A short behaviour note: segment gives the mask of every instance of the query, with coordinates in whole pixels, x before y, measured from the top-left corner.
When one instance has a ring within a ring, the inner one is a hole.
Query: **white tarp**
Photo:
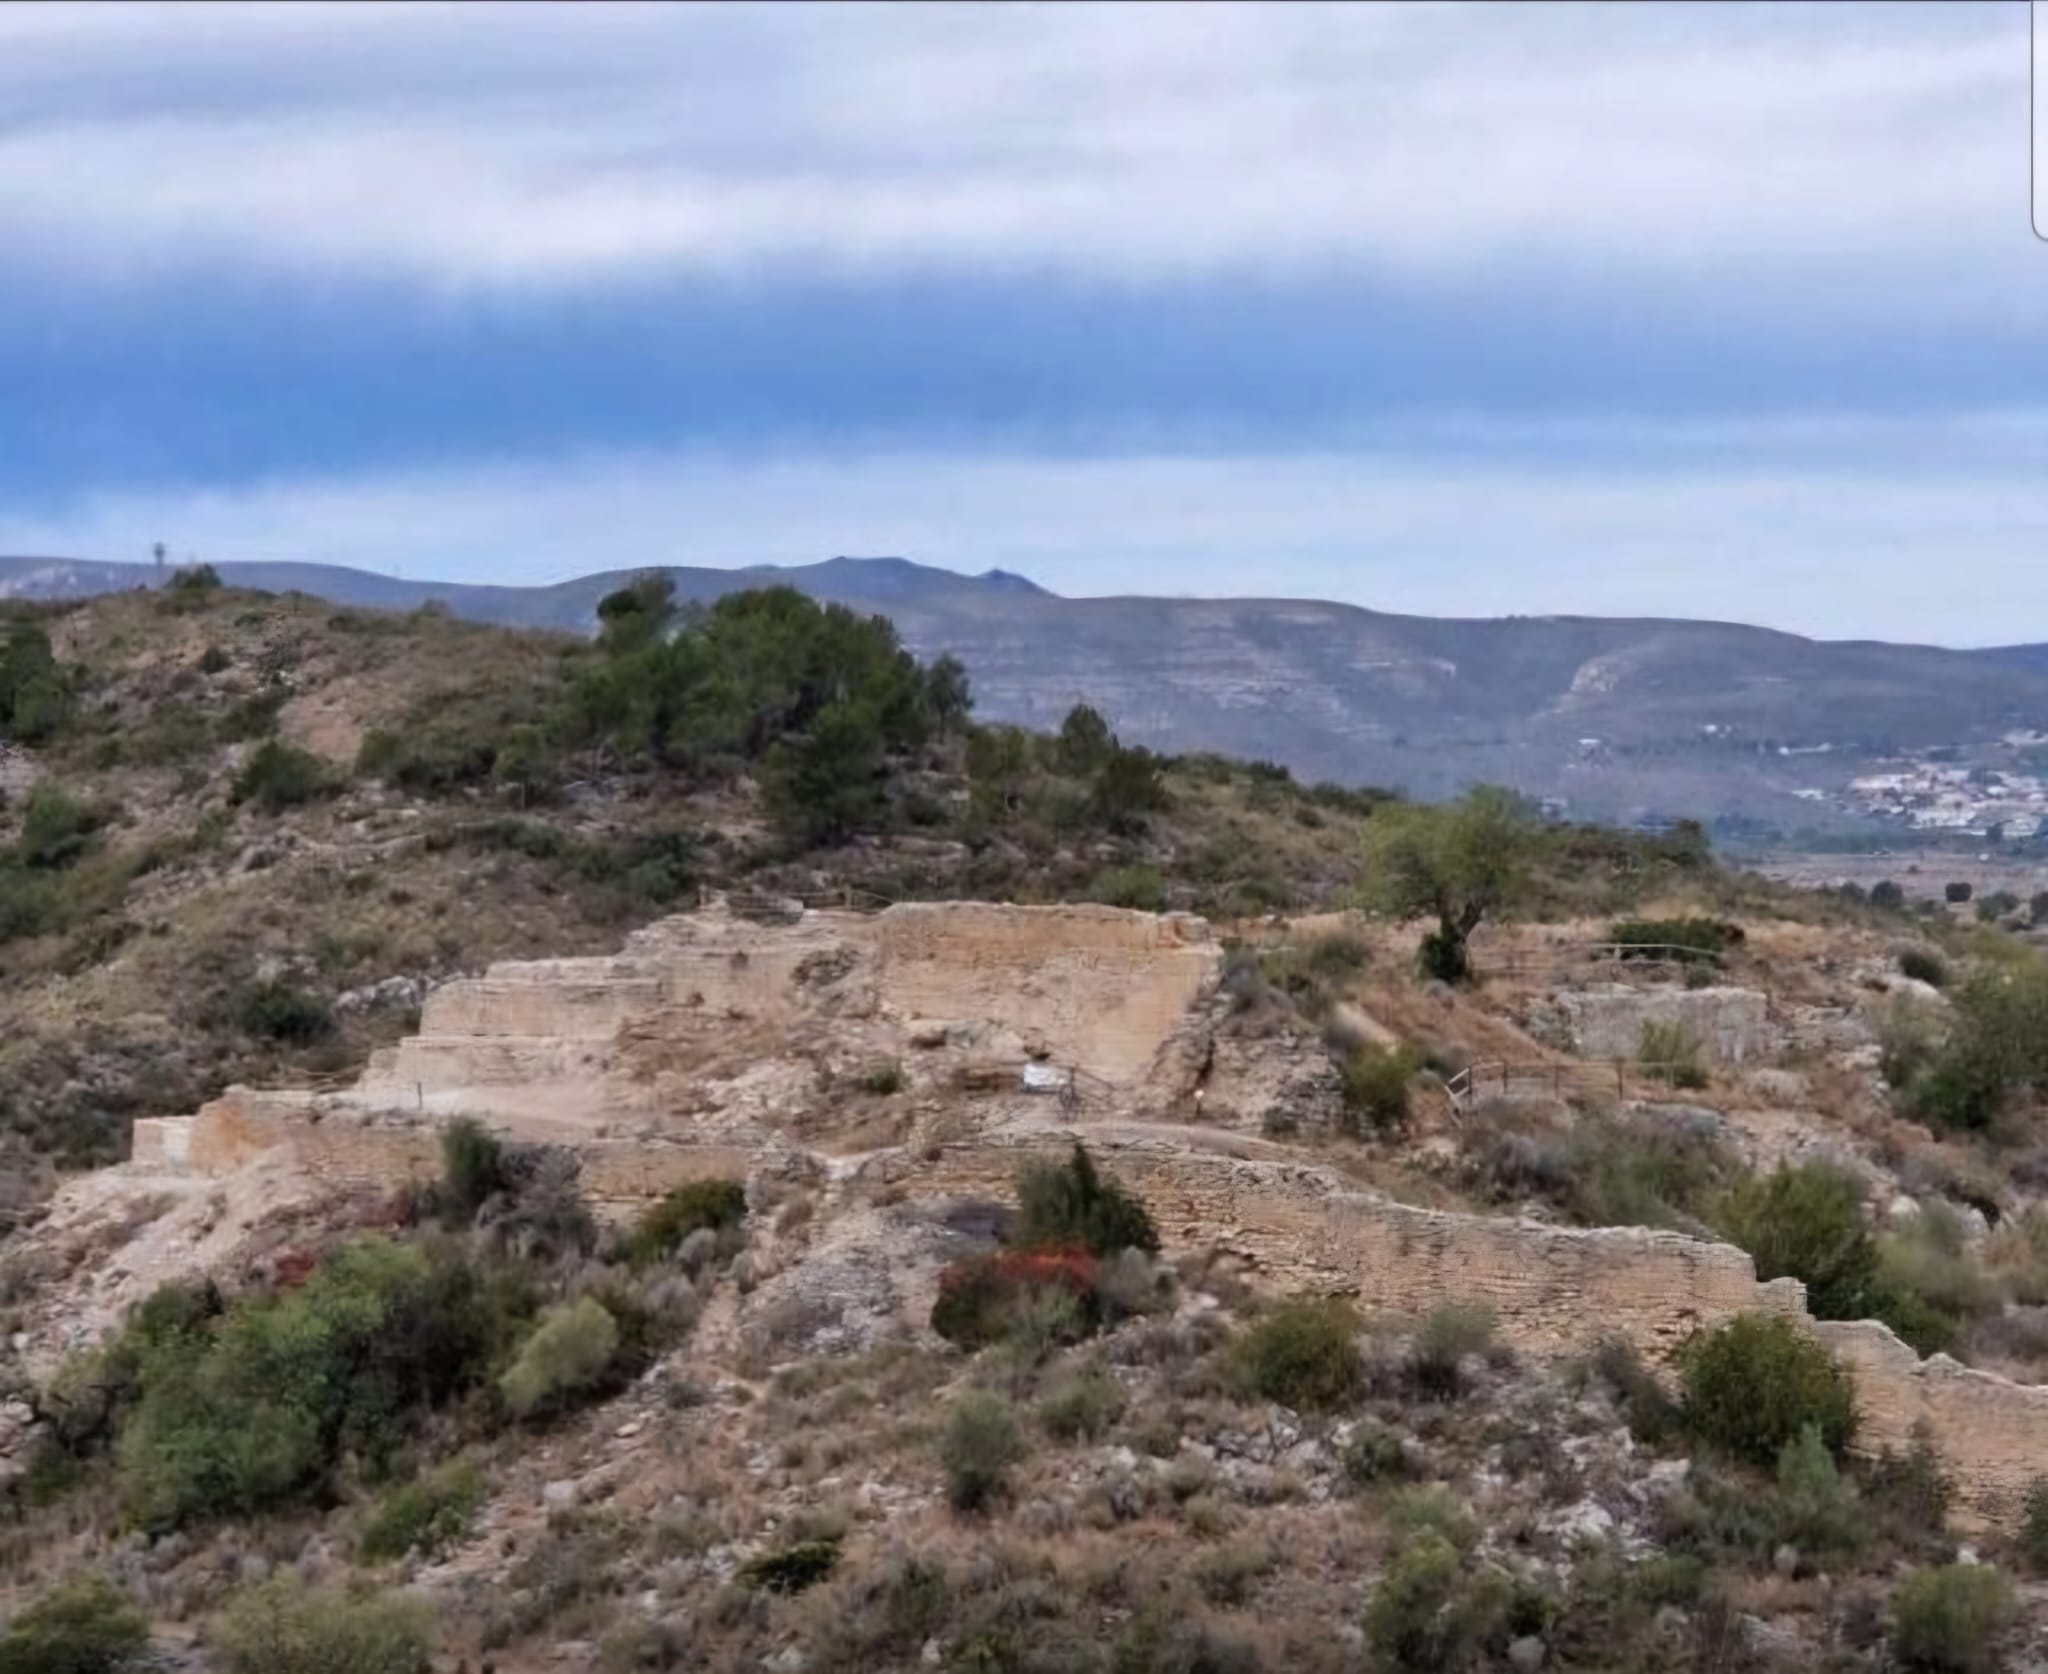
[[[1072,1084],[1072,1071],[1055,1065],[1028,1061],[1023,1067],[1022,1082],[1025,1091],[1035,1093],[1068,1091]]]

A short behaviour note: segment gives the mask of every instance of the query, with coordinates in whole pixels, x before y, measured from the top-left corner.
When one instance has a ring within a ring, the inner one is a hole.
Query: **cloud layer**
[[[1111,282],[1349,269],[1402,276],[1643,277],[1688,284],[1856,272],[1886,290],[1903,274],[1934,274],[1981,306],[1999,295],[1957,248],[2001,225],[2027,230],[2026,15],[2020,7],[1236,5],[200,6],[7,8],[0,30],[0,218],[15,250],[108,273],[219,262],[470,286],[560,287],[661,273],[743,274],[795,264],[850,276],[922,270],[1062,273]]]
[[[323,559],[460,579],[530,581],[638,561],[799,562],[856,551],[1023,570],[1062,590],[1317,594],[1430,613],[1636,612],[1740,617],[1813,632],[1979,642],[2048,638],[2033,572],[2048,526],[2048,250],[2028,228],[2028,15],[2024,5],[229,4],[0,5],[0,240],[10,264],[0,334],[0,548],[137,557],[157,538],[213,556]]]

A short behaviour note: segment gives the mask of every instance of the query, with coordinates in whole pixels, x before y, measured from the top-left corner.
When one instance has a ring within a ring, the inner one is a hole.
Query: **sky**
[[[1648,614],[1742,619],[1813,634],[1973,645],[2048,639],[2048,246],[2030,227],[2029,10],[2020,0],[1804,5],[199,5],[0,6],[0,553],[311,560],[456,581],[541,582],[638,563],[804,563],[846,553],[1024,573],[1059,593],[1308,596],[1433,615]]]

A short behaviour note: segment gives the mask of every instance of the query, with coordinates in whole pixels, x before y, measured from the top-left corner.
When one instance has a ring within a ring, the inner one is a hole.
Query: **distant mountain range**
[[[1901,751],[1953,746],[1963,761],[1998,761],[2008,735],[2048,734],[2048,644],[1968,651],[1868,642],[1823,642],[1748,626],[1683,620],[1532,617],[1463,620],[1392,615],[1335,603],[1287,599],[1063,598],[1004,571],[970,576],[894,558],[838,558],[806,567],[666,568],[684,600],[777,583],[891,618],[919,653],[956,652],[970,669],[982,717],[1051,725],[1077,700],[1095,704],[1127,740],[1172,750],[1209,749],[1285,762],[1304,778],[1393,785],[1430,797],[1479,779],[1511,784],[1592,817],[1634,819],[1686,815],[1797,828],[1850,823],[1839,793],[1850,776]],[[335,566],[251,563],[216,566],[230,584],[402,611],[436,600],[464,617],[518,626],[590,631],[599,598],[639,572],[619,569],[539,588],[408,581]],[[0,597],[67,598],[155,583],[150,565],[0,557]]]

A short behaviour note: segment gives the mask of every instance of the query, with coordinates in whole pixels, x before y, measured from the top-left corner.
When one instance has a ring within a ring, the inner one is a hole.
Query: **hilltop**
[[[1041,735],[979,721],[957,664],[906,657],[888,625],[768,590],[689,613],[644,579],[607,595],[595,639],[260,596],[189,577],[175,589],[16,610],[0,658],[6,1110],[45,1173],[0,1241],[0,1667],[90,1643],[108,1674],[156,1660],[224,1674],[651,1669],[1171,1673],[2021,1667],[2047,1626],[2048,1172],[2040,1160],[2048,986],[2026,902],[1991,911],[1789,891],[1715,866],[1697,829],[1646,837],[1546,822],[1499,794],[1428,808],[1211,755],[1155,756],[1082,707]]]
[[[1575,817],[1627,821],[1679,817],[1719,820],[1728,835],[1860,832],[1875,839],[1896,828],[1848,789],[1857,776],[1910,764],[1932,751],[1967,768],[2031,773],[2038,751],[2008,739],[2048,733],[2048,676],[2035,647],[1980,652],[1870,643],[1828,643],[1730,623],[1560,617],[1451,620],[1394,615],[1326,602],[1287,599],[1061,598],[1011,575],[966,576],[902,559],[837,559],[805,567],[663,568],[679,599],[701,601],[773,583],[890,618],[919,655],[957,654],[968,667],[984,718],[1051,727],[1078,700],[1099,709],[1127,741],[1170,753],[1203,750],[1286,763],[1301,779],[1390,786],[1432,799],[1487,781],[1556,801]],[[407,581],[312,564],[223,565],[236,583],[382,609],[434,602],[475,621],[585,633],[595,628],[597,602],[637,573],[625,567],[533,589]],[[157,581],[146,566],[0,558],[0,591],[23,597],[72,597]]]

